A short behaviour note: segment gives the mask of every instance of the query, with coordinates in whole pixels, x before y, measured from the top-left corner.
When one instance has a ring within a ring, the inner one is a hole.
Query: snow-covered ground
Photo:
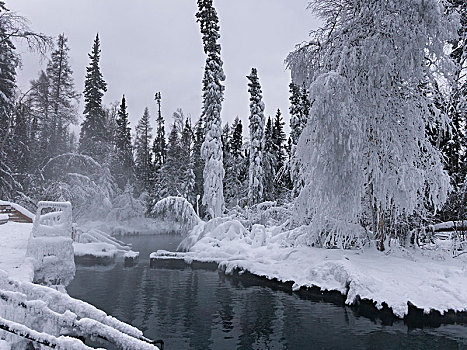
[[[151,254],[151,259],[182,259],[189,263],[193,261],[216,262],[229,273],[236,269],[245,270],[257,275],[281,281],[292,281],[294,290],[304,287],[316,286],[327,291],[336,290],[347,296],[346,303],[351,304],[360,299],[372,300],[379,309],[384,303],[391,308],[396,316],[403,317],[408,313],[409,302],[427,313],[434,309],[442,313],[449,310],[467,311],[467,265],[463,256],[452,258],[446,255],[420,250],[408,250],[401,248],[394,248],[384,253],[371,248],[360,250],[347,250],[314,248],[306,246],[291,246],[287,242],[287,234],[274,232],[274,229],[267,229],[260,225],[254,225],[251,232],[245,229],[241,223],[235,220],[229,221],[220,220],[200,224],[185,241],[184,247],[190,250],[185,253],[172,253],[161,251]]]
[[[29,238],[33,224],[9,222],[0,226],[0,270],[4,270],[10,275],[21,281],[32,281],[34,276],[34,267],[31,260],[26,258],[26,252]]]

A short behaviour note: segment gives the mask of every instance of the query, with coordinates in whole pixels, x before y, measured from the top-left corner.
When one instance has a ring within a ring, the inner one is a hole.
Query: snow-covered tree
[[[49,122],[47,126],[51,134],[48,143],[48,156],[52,157],[60,153],[64,153],[68,152],[67,145],[70,124],[77,122],[77,111],[78,95],[75,89],[73,75],[69,60],[69,48],[67,44],[67,39],[64,34],[60,34],[57,40],[56,49],[52,52],[51,59],[48,64],[46,72],[48,79],[49,96],[48,101],[50,105]]]
[[[165,161],[167,150],[165,135],[165,122],[163,117],[161,113],[161,94],[157,92],[156,97],[156,101],[158,105],[158,116],[156,120],[156,134],[154,140],[153,146],[154,162],[154,167],[156,171],[161,168]]]
[[[203,83],[203,109],[202,114],[205,125],[205,138],[201,150],[201,154],[205,163],[203,175],[204,177],[204,184],[203,203],[206,207],[207,213],[212,217],[218,217],[222,215],[224,210],[223,180],[224,176],[222,144],[221,138],[222,132],[221,113],[224,87],[221,82],[225,80],[223,69],[223,63],[220,56],[221,48],[218,40],[220,36],[219,31],[219,20],[212,0],[198,0],[198,11],[196,16],[200,26],[204,47],[204,51],[207,55]]]
[[[440,152],[430,143],[426,127],[435,123],[443,128],[447,121],[443,115],[433,110],[433,94],[428,93],[436,76],[450,79],[446,73],[452,66],[443,48],[455,28],[454,20],[443,15],[443,5],[437,0],[414,1],[410,0],[358,2],[336,2],[332,0],[314,0],[309,5],[323,21],[324,26],[315,32],[311,41],[301,46],[287,58],[294,83],[310,82],[309,91],[314,100],[309,119],[297,145],[296,161],[300,163],[305,184],[297,203],[297,212],[302,220],[312,220],[315,233],[324,234],[326,246],[350,246],[356,234],[362,232],[361,223],[366,207],[370,207],[370,230],[375,233],[378,248],[383,250],[387,229],[384,219],[388,211],[395,218],[422,210],[427,200],[433,208],[439,208],[445,200],[449,186],[449,177],[443,169]]]
[[[276,151],[275,146],[273,142],[273,129],[272,120],[268,116],[264,132],[264,141],[263,160],[262,165],[264,176],[264,181],[263,192],[264,200],[269,201],[276,199],[276,187],[274,181],[275,181],[277,162]]]
[[[249,187],[248,196],[249,204],[252,205],[262,202],[264,194],[264,171],[263,167],[264,133],[265,122],[264,111],[265,106],[262,100],[262,92],[258,77],[256,68],[252,68],[251,74],[247,77],[249,81],[248,85],[249,87],[248,91],[250,94],[250,114],[249,118],[250,140],[250,148],[249,181]]]
[[[241,121],[237,116],[232,125],[232,135],[230,141],[230,148],[231,152],[234,157],[238,157],[240,156],[242,152],[243,140],[243,126]]]
[[[286,135],[284,131],[284,123],[280,109],[278,109],[274,118],[272,129],[272,141],[274,145],[277,160],[276,167],[276,172],[278,173],[285,163],[286,159],[286,148],[285,150],[286,142]]]
[[[131,131],[125,96],[123,96],[117,113],[117,117],[116,121],[117,127],[115,134],[115,154],[113,167],[113,175],[120,189],[124,189],[127,188],[127,183],[129,182],[133,183],[134,177],[134,168],[133,149],[131,137]]]
[[[204,208],[201,202],[202,197],[203,199],[204,187],[204,178],[203,174],[204,170],[204,161],[201,155],[201,149],[204,142],[205,135],[202,118],[200,118],[195,126],[195,130],[193,144],[193,170],[195,178],[194,189],[194,195],[197,201],[194,206],[199,212],[199,214],[202,218],[204,215]]]
[[[99,64],[101,50],[99,36],[97,33],[93,46],[92,51],[89,55],[91,61],[89,65],[86,69],[87,72],[85,80],[84,98],[85,106],[84,112],[85,118],[81,126],[80,137],[80,142],[79,149],[81,153],[91,156],[102,163],[109,151],[108,140],[108,133],[106,129],[106,120],[102,100],[104,94],[107,90],[107,85],[103,78]]]
[[[195,182],[195,177],[193,169],[194,165],[192,156],[193,140],[194,136],[193,132],[189,118],[186,118],[184,126],[181,134],[180,145],[180,165],[181,187],[180,191],[183,197],[191,203],[194,204],[196,200],[194,192]]]
[[[293,144],[297,144],[298,140],[303,129],[306,123],[306,119],[305,119],[302,101],[302,93],[300,87],[292,82],[289,86],[290,92],[290,96],[289,98],[290,102],[290,106],[289,110],[290,114],[290,134]]]
[[[136,127],[135,152],[135,164],[136,176],[138,180],[138,186],[139,192],[145,191],[148,193],[151,191],[150,186],[151,186],[152,170],[152,157],[151,150],[152,128],[150,124],[150,117],[148,108],[146,107],[143,114]]]
[[[39,34],[30,29],[28,21],[26,18],[6,8],[4,1],[0,1],[0,197],[5,199],[12,198],[17,190],[21,190],[21,185],[15,178],[14,164],[15,158],[15,147],[19,142],[13,142],[12,138],[15,132],[15,121],[23,120],[27,122],[27,118],[23,118],[24,114],[23,95],[16,100],[16,69],[20,63],[20,57],[15,48],[14,41],[21,41],[26,44],[28,49],[38,51],[43,55],[50,44],[50,38],[42,34]],[[26,131],[26,128],[18,132]],[[21,116],[16,113],[20,112]]]
[[[245,159],[243,153],[243,127],[241,121],[237,116],[230,129],[228,140],[229,140],[229,144],[227,156],[224,159],[225,174],[224,189],[224,193],[226,200],[227,207],[230,208],[239,205],[245,192],[245,188],[249,185],[246,184],[248,179],[247,172],[247,167],[245,163]]]

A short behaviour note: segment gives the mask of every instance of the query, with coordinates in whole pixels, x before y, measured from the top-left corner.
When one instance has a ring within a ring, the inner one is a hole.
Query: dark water
[[[173,236],[137,236],[124,239],[133,244],[133,249],[141,252],[140,261],[135,267],[125,268],[122,262],[107,268],[92,268],[78,267],[75,279],[68,288],[70,295],[84,300],[102,309],[108,313],[143,330],[145,335],[152,339],[163,339],[167,350],[196,349],[349,349],[467,349],[467,327],[460,325],[443,325],[436,328],[410,329],[401,321],[392,322],[392,325],[383,325],[380,320],[361,316],[358,310],[335,303],[314,301],[258,281],[254,283],[240,276],[229,277],[220,272],[200,269],[150,268],[148,254],[158,249],[175,250],[179,239]]]

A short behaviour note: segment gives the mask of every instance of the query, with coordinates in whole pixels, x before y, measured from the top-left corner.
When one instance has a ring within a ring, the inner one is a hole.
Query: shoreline
[[[316,285],[295,287],[297,282],[290,280],[285,280],[265,275],[261,275],[239,266],[231,268],[224,261],[220,261],[204,259],[200,260],[184,256],[187,253],[172,253],[164,251],[158,251],[150,255],[150,268],[163,268],[172,269],[189,268],[194,269],[216,270],[228,277],[237,280],[245,285],[259,285],[290,294],[294,294],[303,299],[307,299],[316,302],[326,302],[349,308],[358,315],[374,320],[380,320],[382,324],[391,326],[395,323],[402,322],[410,329],[417,328],[431,327],[436,328],[442,325],[458,324],[467,326],[467,311],[460,311],[452,309],[442,312],[435,309],[426,312],[409,301],[407,303],[408,312],[402,317],[398,316],[386,302],[382,302],[379,308],[373,299],[362,298],[357,294],[353,303],[347,303],[349,290],[348,286],[345,293],[336,289],[324,289]],[[156,255],[161,253],[165,255]]]

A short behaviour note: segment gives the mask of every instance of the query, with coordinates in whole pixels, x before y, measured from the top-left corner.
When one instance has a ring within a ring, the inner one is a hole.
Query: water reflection
[[[128,239],[141,254],[139,262],[134,268],[126,268],[120,262],[110,271],[93,270],[78,268],[75,279],[68,289],[70,295],[86,300],[118,318],[139,327],[149,338],[156,339],[162,338],[166,343],[166,349],[240,349],[244,350],[271,349],[425,349],[429,348],[448,349],[467,349],[467,327],[452,325],[435,328],[410,330],[400,321],[388,326],[361,316],[353,309],[326,302],[318,302],[302,298],[298,295],[272,288],[257,282],[253,284],[243,277],[230,277],[216,271],[186,268],[149,268],[149,253],[158,249],[175,250],[179,240],[174,236],[147,237],[142,236]]]

